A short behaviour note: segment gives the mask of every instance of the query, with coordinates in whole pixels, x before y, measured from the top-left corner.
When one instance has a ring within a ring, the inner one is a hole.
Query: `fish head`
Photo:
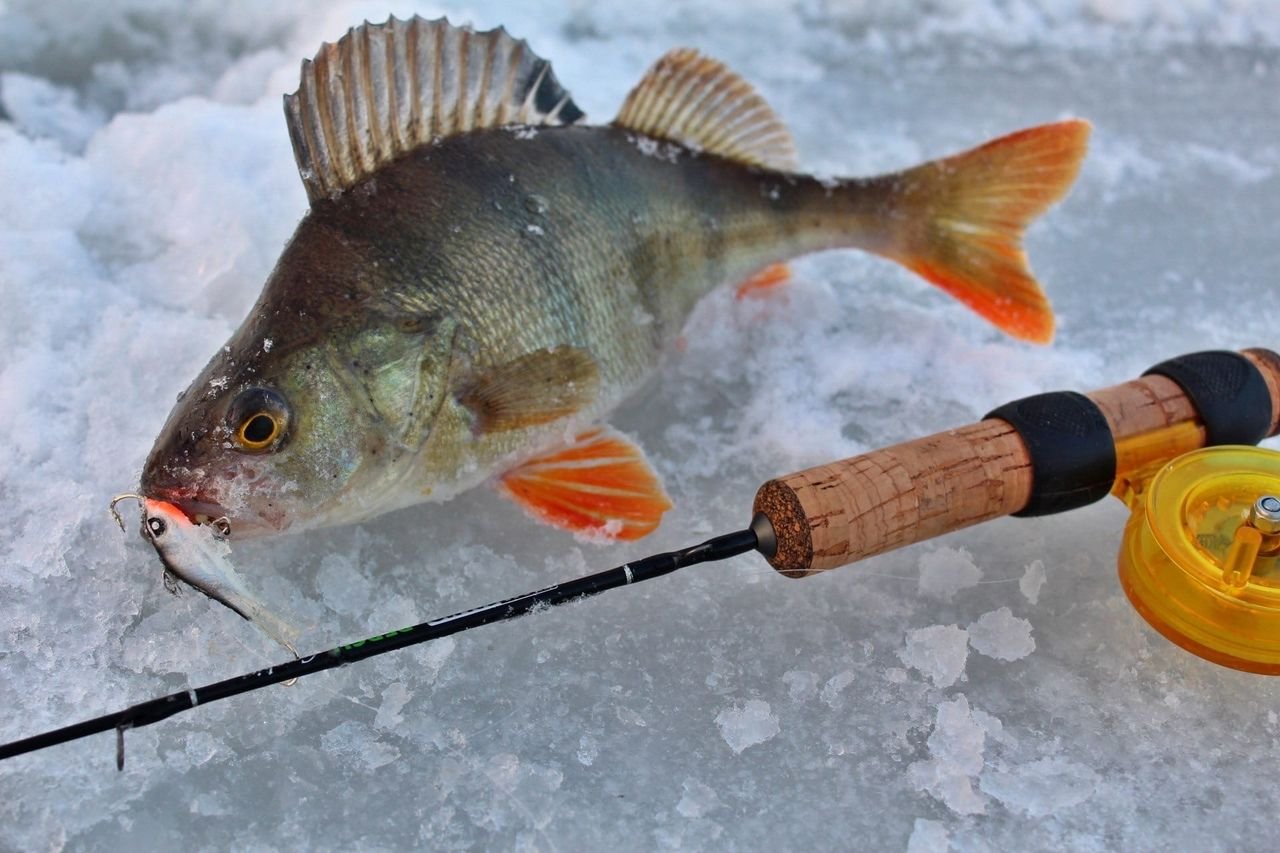
[[[436,415],[444,408],[455,326],[417,311],[370,304],[368,299],[353,299],[335,283],[318,286],[314,275],[306,288],[268,283],[266,295],[242,326],[177,401],[144,466],[140,491],[144,496],[173,503],[197,521],[227,518],[231,538],[242,539],[360,520],[385,510],[406,469],[406,455],[416,454],[434,430]],[[312,301],[303,308],[296,302],[272,301],[272,295],[284,292],[292,299],[304,291]],[[359,289],[366,294],[375,288],[365,282]],[[291,272],[282,260],[283,275]]]
[[[172,503],[196,521],[226,518],[233,538],[248,538],[316,526],[320,516],[345,496],[359,470],[377,457],[380,446],[386,444],[386,427],[352,400],[356,392],[334,366],[344,362],[333,341],[272,347],[271,336],[252,331],[242,329],[178,398],[144,466],[140,491],[146,497]]]

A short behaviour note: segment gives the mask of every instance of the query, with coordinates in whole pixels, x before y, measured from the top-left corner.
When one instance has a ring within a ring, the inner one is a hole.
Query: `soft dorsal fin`
[[[299,90],[285,98],[286,119],[299,170],[310,200],[334,197],[386,163],[433,140],[474,130],[512,125],[557,125],[577,122],[583,114],[557,80],[548,62],[534,54],[525,41],[512,38],[503,28],[477,33],[466,27],[455,27],[444,19],[429,21],[416,16],[406,22],[392,17],[384,24],[367,24],[352,29],[336,43],[324,43],[313,60],[303,61]]]
[[[650,136],[675,142],[747,164],[791,171],[797,167],[795,147],[789,132],[760,95],[743,79],[724,65],[691,49],[675,49],[660,58],[628,95],[613,124]]]

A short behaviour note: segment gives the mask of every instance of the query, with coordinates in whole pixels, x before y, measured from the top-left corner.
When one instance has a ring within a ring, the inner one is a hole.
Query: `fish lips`
[[[273,524],[269,520],[242,516],[233,516],[227,509],[217,502],[199,494],[192,496],[188,490],[159,488],[144,492],[145,497],[169,502],[178,508],[192,522],[198,524],[226,519],[229,525],[228,535],[234,539],[245,539],[279,532],[280,528]]]

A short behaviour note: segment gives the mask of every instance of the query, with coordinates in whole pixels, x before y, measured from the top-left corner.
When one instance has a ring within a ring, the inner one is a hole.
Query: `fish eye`
[[[237,446],[242,451],[254,453],[275,450],[282,445],[289,422],[289,408],[282,395],[273,390],[264,388],[250,388],[240,393],[232,403],[228,412],[227,420]]]
[[[167,524],[163,519],[156,517],[150,517],[146,522],[148,529],[153,537],[160,537],[167,531]]]

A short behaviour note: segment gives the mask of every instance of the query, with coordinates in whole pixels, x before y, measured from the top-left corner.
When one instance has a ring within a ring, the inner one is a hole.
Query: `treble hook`
[[[125,493],[116,496],[112,499],[109,505],[109,511],[123,532],[127,532],[124,522],[120,514],[115,508],[118,503],[127,499],[133,499],[143,506],[144,497],[135,493]]]

